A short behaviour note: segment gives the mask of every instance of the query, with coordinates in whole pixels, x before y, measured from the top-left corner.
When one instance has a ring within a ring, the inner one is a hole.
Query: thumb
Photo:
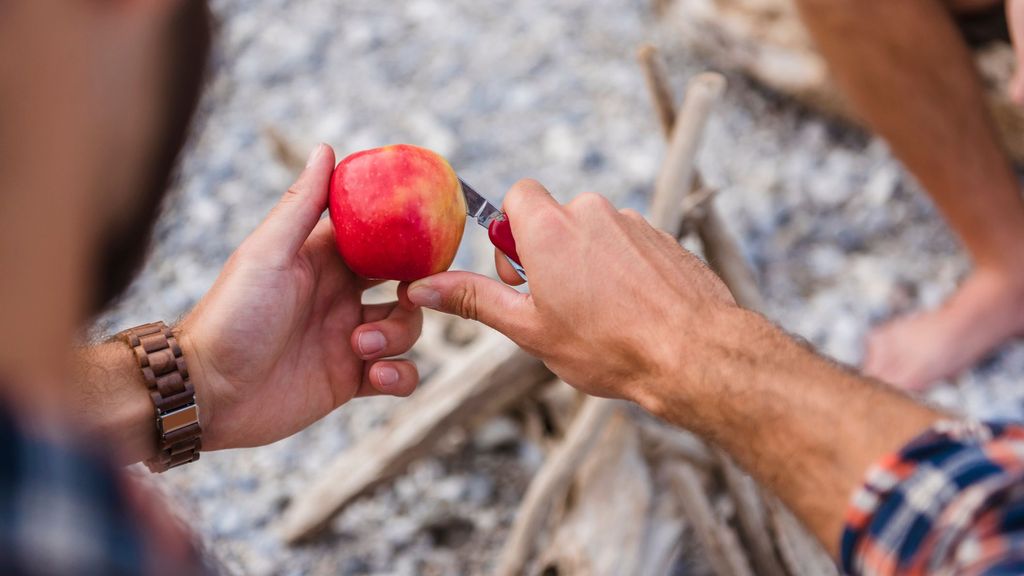
[[[445,272],[411,283],[407,296],[413,304],[479,321],[519,343],[526,339],[536,316],[531,296],[519,292],[499,282],[481,275],[467,272]]]
[[[334,166],[334,153],[332,148],[325,144],[319,144],[312,152],[305,168],[296,181],[281,198],[269,214],[247,241],[258,252],[268,261],[279,262],[287,262],[299,251],[314,228],[327,206],[329,185]]]

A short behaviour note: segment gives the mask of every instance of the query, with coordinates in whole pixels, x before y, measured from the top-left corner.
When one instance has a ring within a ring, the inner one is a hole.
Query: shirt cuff
[[[1024,428],[1013,425],[964,421],[943,421],[916,437],[897,453],[884,457],[868,471],[864,485],[854,494],[848,511],[841,543],[841,568],[847,574],[888,574],[915,569],[938,570],[952,563],[970,562],[971,551],[959,548],[973,531],[977,534],[979,517],[991,508],[994,498],[1020,483],[1024,466]]]

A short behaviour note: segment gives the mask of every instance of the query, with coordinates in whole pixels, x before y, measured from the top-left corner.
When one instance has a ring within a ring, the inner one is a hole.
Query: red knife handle
[[[488,228],[488,235],[492,244],[518,265],[522,266],[516,247],[516,243],[512,233],[510,223],[506,215],[502,215],[491,222]]]

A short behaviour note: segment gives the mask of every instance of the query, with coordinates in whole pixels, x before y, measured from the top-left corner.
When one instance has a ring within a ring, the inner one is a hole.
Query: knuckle
[[[639,212],[633,209],[627,208],[619,211],[621,215],[631,220],[638,222],[647,222],[644,218]]]
[[[546,191],[543,185],[537,180],[530,178],[522,178],[513,185],[513,190],[522,193],[529,189],[537,189]]]
[[[467,283],[454,290],[450,298],[450,308],[453,313],[464,318],[474,320],[478,319],[476,290],[475,286]]]
[[[533,191],[542,191],[547,194],[546,189],[537,180],[526,178],[518,181],[512,186],[506,196],[506,201],[514,204],[519,202],[526,195]]]
[[[415,364],[411,363],[405,364],[408,368],[407,373],[402,375],[402,380],[407,380],[407,384],[395,395],[399,397],[407,397],[413,394],[419,383],[420,378],[418,370]],[[399,372],[403,372],[401,368]]]
[[[303,196],[303,192],[299,186],[297,182],[289,187],[281,197],[281,203],[286,204],[296,202]]]
[[[658,236],[666,243],[682,249],[680,245],[680,241],[672,235],[662,230],[658,230]]]
[[[572,202],[572,206],[576,208],[591,211],[606,211],[613,208],[610,202],[605,198],[599,194],[592,192],[585,192],[576,197]]]

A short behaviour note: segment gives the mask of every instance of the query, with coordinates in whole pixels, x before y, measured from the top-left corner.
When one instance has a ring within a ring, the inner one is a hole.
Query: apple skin
[[[335,169],[330,182],[329,211],[339,252],[350,270],[365,278],[395,280],[410,282],[447,270],[454,259],[466,225],[466,205],[457,174],[443,157],[425,148],[403,144],[356,152],[342,160]]]

